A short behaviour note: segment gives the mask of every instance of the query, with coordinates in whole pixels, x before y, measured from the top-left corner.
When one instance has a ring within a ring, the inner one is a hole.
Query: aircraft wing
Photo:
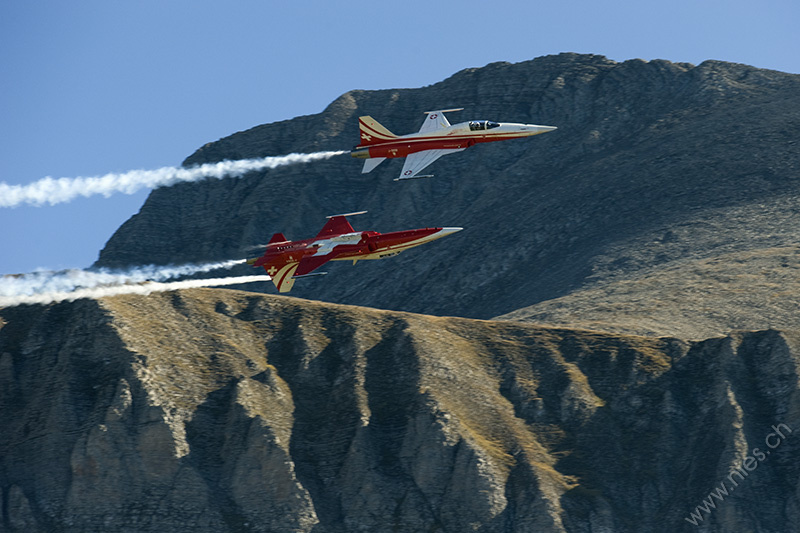
[[[427,133],[448,127],[450,124],[444,114],[445,111],[433,111],[431,112],[427,112],[427,116],[418,133]]]
[[[462,151],[466,148],[459,148],[457,149],[439,149],[427,150],[414,153],[407,156],[399,179],[410,179],[416,176],[419,172],[442,156],[452,153]]]
[[[426,111],[427,116],[419,132],[420,133],[426,133],[449,127],[450,123],[443,113],[459,111],[463,110],[465,108],[455,108],[453,109],[448,109],[433,111]]]
[[[329,261],[340,255],[343,251],[337,251],[335,247],[327,253],[308,256],[304,257],[299,263],[297,270],[292,274],[295,276],[304,276],[310,273]]]

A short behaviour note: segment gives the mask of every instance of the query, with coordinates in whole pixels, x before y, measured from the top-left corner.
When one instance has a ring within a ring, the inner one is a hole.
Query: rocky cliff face
[[[314,532],[387,531],[499,532],[786,531],[800,520],[800,414],[798,337],[781,331],[742,332],[694,343],[502,322],[434,317],[327,304],[227,290],[198,290],[0,309],[0,532],[282,531]],[[707,513],[697,509],[722,482],[728,491]]]
[[[791,245],[799,241],[800,214],[795,201],[800,193],[800,76],[710,60],[697,66],[659,61],[613,62],[601,56],[564,54],[516,64],[499,63],[460,72],[436,85],[417,89],[348,92],[321,113],[257,127],[206,145],[186,160],[187,165],[237,158],[349,148],[357,143],[357,116],[369,113],[397,134],[417,131],[427,109],[466,107],[449,118],[454,121],[478,118],[556,125],[559,130],[533,138],[479,146],[439,160],[430,168],[436,179],[394,183],[402,162],[388,160],[370,174],[360,175],[362,162],[345,156],[319,163],[281,168],[236,179],[179,185],[153,191],[141,211],[117,231],[100,255],[99,266],[179,262],[245,256],[245,247],[264,242],[278,230],[295,239],[315,235],[327,215],[366,209],[370,213],[352,220],[356,228],[386,231],[425,226],[464,226],[464,232],[385,261],[330,266],[331,276],[296,283],[293,295],[330,301],[426,313],[488,318],[600,284],[628,279],[635,274],[738,253]]]
[[[415,132],[427,109],[464,106],[463,117],[557,125],[559,130],[536,138],[479,146],[434,163],[435,179],[395,184],[401,163],[388,161],[366,176],[348,156],[309,165],[285,167],[240,178],[181,185],[153,191],[139,214],[122,226],[100,254],[99,266],[172,263],[236,257],[280,230],[293,239],[315,234],[328,214],[368,209],[370,214],[353,220],[356,228],[385,231],[424,226],[465,226],[457,235],[383,261],[331,266],[331,276],[298,282],[292,295],[385,308],[381,310],[234,291],[204,289],[0,310],[0,532],[284,531],[320,533],[401,531],[562,532],[787,531],[800,521],[800,418],[797,289],[800,100],[799,77],[714,61],[695,66],[661,61],[616,63],[599,56],[564,54],[514,65],[503,63],[467,70],[429,88],[346,93],[317,115],[256,127],[202,147],[185,164],[351,147],[357,142],[357,116],[369,113],[397,133]],[[425,316],[401,310],[486,318],[502,314],[513,322]]]
[[[610,332],[651,336],[675,336],[685,339],[703,339],[714,336],[724,336],[733,329],[776,329],[800,331],[800,316],[797,312],[797,296],[800,292],[800,248],[797,244],[726,253],[703,259],[676,261],[669,266],[632,273],[624,278],[599,282],[565,296],[523,308],[497,318],[529,322],[543,325],[577,327]]]

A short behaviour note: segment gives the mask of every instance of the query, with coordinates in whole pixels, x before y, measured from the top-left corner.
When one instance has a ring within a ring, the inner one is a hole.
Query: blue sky
[[[177,165],[201,145],[257,125],[320,112],[339,95],[350,90],[427,86],[465,68],[482,66],[495,61],[517,62],[560,52],[596,53],[618,61],[636,58],[696,63],[713,58],[800,74],[800,5],[797,1],[679,0],[669,2],[561,0],[557,2],[461,1],[346,2],[295,0],[291,2],[240,0],[227,3],[203,0],[149,1],[83,0],[79,2],[6,0],[0,4],[0,182],[23,185],[45,177],[76,177]],[[115,229],[139,210],[147,195],[147,190],[133,195],[96,196],[56,206],[0,208],[0,274],[28,272],[38,268],[82,268],[90,265]]]

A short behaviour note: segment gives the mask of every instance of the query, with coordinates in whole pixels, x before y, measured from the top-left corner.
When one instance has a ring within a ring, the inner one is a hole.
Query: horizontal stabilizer
[[[377,158],[372,158],[365,160],[364,167],[363,165],[362,173],[369,173],[382,162],[387,158],[384,157]]]

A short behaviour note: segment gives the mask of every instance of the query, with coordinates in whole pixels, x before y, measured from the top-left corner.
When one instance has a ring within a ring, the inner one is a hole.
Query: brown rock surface
[[[676,261],[666,267],[646,270],[615,280],[598,283],[565,296],[514,311],[496,319],[530,322],[542,325],[576,327],[611,332],[651,336],[673,336],[685,339],[702,339],[714,336],[724,336],[733,329],[763,329],[800,331],[800,245],[763,248],[741,252],[721,253],[712,258]]]
[[[800,427],[798,290],[800,77],[712,60],[697,66],[660,61],[616,63],[600,56],[564,54],[518,64],[499,63],[462,72],[422,89],[348,92],[319,114],[243,131],[199,149],[185,164],[351,147],[356,142],[356,116],[370,114],[398,133],[417,131],[423,110],[466,106],[464,117],[555,124],[559,130],[533,139],[480,146],[435,163],[436,179],[394,184],[400,163],[388,161],[366,176],[350,157],[153,191],[141,211],[122,226],[100,254],[99,266],[171,263],[235,257],[279,230],[296,239],[315,234],[326,214],[369,209],[354,226],[384,231],[421,226],[465,226],[460,234],[389,260],[331,267],[332,275],[297,283],[294,294],[338,303],[325,303],[236,291],[204,289],[0,309],[0,532],[283,531],[320,533],[409,531],[564,532],[791,531],[800,520]],[[491,321],[409,314],[401,311],[512,319]]]
[[[0,531],[314,531],[499,531],[695,531],[685,519],[732,470],[761,449],[774,423],[800,429],[797,336],[777,331],[745,332],[695,343],[543,327],[519,323],[435,317],[328,304],[228,290],[194,290],[0,310]],[[716,510],[703,515],[706,531],[780,531],[798,520],[799,436],[785,431],[785,437]]]

